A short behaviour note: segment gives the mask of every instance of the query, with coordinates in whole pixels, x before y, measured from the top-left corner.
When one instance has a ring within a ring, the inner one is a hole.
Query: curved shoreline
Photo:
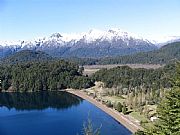
[[[106,113],[112,117],[123,125],[133,133],[135,133],[138,129],[142,129],[142,127],[134,123],[127,118],[126,117],[124,114],[117,112],[117,111],[110,108],[97,101],[91,97],[86,94],[85,92],[78,90],[66,90],[66,92],[67,92],[82,98],[88,101],[94,105],[99,108]]]

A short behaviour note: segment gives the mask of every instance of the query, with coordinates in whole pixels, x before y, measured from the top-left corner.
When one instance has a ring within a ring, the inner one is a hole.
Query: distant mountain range
[[[157,46],[161,47],[162,46],[169,44],[167,43],[180,42],[180,36],[163,36],[161,37],[157,37],[154,39],[150,40],[150,42],[151,42]]]
[[[69,61],[77,63],[80,65],[84,65],[101,64],[135,64],[139,63],[144,64],[142,63],[149,64],[164,64],[174,61],[180,60],[180,42],[176,42],[174,43],[170,43],[162,47],[157,50],[146,52],[142,52],[134,54],[129,55],[112,57],[98,58],[79,58],[75,57],[63,58]],[[1,58],[0,64],[15,64],[25,62],[39,62],[53,60],[59,59],[60,58],[55,58],[44,52],[31,50],[22,50],[8,56],[2,59]]]
[[[42,51],[55,57],[85,57],[98,58],[102,57],[119,56],[133,54],[139,52],[144,52],[158,49],[158,47],[154,44],[149,41],[148,40],[131,33],[123,31],[119,29],[111,29],[107,31],[102,31],[93,29],[86,33],[74,34],[66,34],[62,35],[58,33],[53,33],[50,37],[46,38],[41,38],[29,41],[24,41],[10,42],[8,41],[4,42],[0,42],[0,56],[1,58],[22,50],[29,50]]]
[[[5,41],[4,42],[0,41],[0,58],[6,57],[19,51],[25,50],[42,51],[54,57],[59,57],[68,58],[72,57],[87,58],[98,58],[109,57],[129,55],[134,54],[140,52],[144,52],[156,50],[160,47],[168,43],[177,42],[175,41],[180,41],[180,37],[167,37],[163,38],[158,41],[150,40],[143,38],[129,32],[123,31],[120,29],[110,29],[106,31],[96,30],[97,29],[93,29],[88,32],[77,34],[65,34],[55,33],[48,37],[40,38],[28,41],[26,41],[20,40],[15,42]]]

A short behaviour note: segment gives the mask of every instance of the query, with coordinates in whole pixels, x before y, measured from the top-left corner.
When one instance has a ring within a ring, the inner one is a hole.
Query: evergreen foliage
[[[174,82],[174,87],[166,93],[165,98],[164,97],[158,106],[157,110],[158,118],[160,119],[158,119],[153,127],[145,129],[144,134],[145,135],[180,135],[180,75],[180,63],[177,63],[176,69],[176,74],[173,80],[175,83]],[[140,135],[140,132],[138,133],[139,132],[135,133]]]
[[[123,112],[122,111],[123,106],[122,105],[119,101],[116,106],[116,110],[119,112]]]
[[[1,60],[0,64],[14,64],[21,63],[34,62],[49,61],[54,59],[54,58],[44,52],[40,51],[27,50],[23,50],[16,53],[12,54],[11,55],[6,57]]]
[[[169,88],[172,87],[172,83],[170,81],[170,76],[173,76],[175,69],[175,64],[171,64],[164,67],[165,68],[153,69],[145,69],[141,68],[137,69],[133,69],[127,66],[120,66],[107,70],[109,69],[102,69],[98,71],[92,76],[96,81],[100,81],[104,82],[106,87],[110,88],[113,87],[117,87],[126,88],[131,91],[132,90],[137,87],[138,88],[145,87],[143,88],[150,89],[160,89],[161,87],[165,88]]]
[[[15,65],[4,65],[0,66],[0,78],[2,82],[2,89],[4,90],[17,91],[25,92],[23,91],[31,91],[50,90],[55,90],[59,89],[72,88],[79,89],[91,87],[94,83],[92,80],[87,77],[83,76],[79,71],[79,67],[75,64],[67,62],[63,60],[57,61],[58,60],[54,61],[34,62],[23,63],[19,63]]]
[[[148,114],[151,110],[146,109],[146,105],[155,105],[159,103],[164,97],[166,92],[167,91],[172,88],[175,82],[170,78],[175,77],[176,66],[175,63],[174,63],[167,65],[162,68],[156,69],[145,69],[141,68],[137,69],[133,69],[127,66],[120,67],[116,67],[111,69],[103,69],[98,71],[92,76],[93,80],[98,81],[102,81],[105,85],[105,87],[112,88],[112,90],[106,92],[112,95],[111,93],[115,93],[116,96],[127,95],[127,97],[125,101],[127,106],[131,109],[133,109],[143,114],[149,119],[152,116]]]

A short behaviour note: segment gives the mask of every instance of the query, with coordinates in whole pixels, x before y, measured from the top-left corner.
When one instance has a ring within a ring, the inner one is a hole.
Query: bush
[[[119,101],[116,106],[116,110],[119,112],[123,112],[122,111],[123,106],[122,105]]]
[[[143,131],[139,130],[133,134],[136,135],[145,135],[145,133]]]
[[[146,120],[141,120],[140,123],[141,126],[143,126],[147,123],[149,122]]]
[[[108,101],[106,104],[107,107],[113,107],[113,103],[112,105],[111,101]]]

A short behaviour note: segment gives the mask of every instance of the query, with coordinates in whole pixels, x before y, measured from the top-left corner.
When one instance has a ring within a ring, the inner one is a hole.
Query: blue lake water
[[[129,135],[132,133],[107,114],[92,104],[87,101],[73,95],[63,92],[38,92],[34,93],[0,93],[0,135],[78,135],[76,134],[82,135],[83,129],[83,123],[87,122],[88,116],[91,120],[94,128],[97,128],[101,126],[101,135]]]

